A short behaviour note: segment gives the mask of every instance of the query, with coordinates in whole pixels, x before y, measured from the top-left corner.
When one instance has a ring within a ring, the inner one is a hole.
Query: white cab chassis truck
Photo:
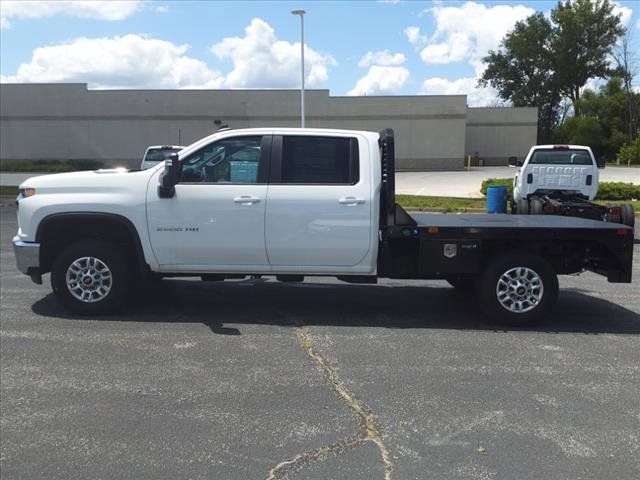
[[[604,163],[597,162],[590,147],[579,145],[538,145],[532,147],[522,163],[515,157],[510,157],[510,167],[522,167],[514,177],[513,186],[512,213],[526,214],[565,215],[626,224],[633,227],[635,222],[633,207],[629,204],[604,206],[591,202],[596,198],[599,182],[599,169],[604,167]]]
[[[549,313],[558,298],[558,275],[590,270],[605,276],[611,282],[630,282],[632,274],[633,230],[625,225],[562,216],[409,214],[395,203],[393,130],[387,129],[379,133],[328,129],[263,128],[221,131],[180,150],[163,164],[140,172],[101,171],[60,174],[32,178],[23,183],[17,200],[19,229],[13,241],[18,268],[38,283],[50,271],[53,291],[67,309],[87,315],[110,313],[124,306],[127,294],[144,280],[166,276],[198,276],[208,281],[256,275],[274,275],[280,281],[302,281],[305,276],[332,276],[349,283],[374,283],[381,277],[407,279],[443,279],[477,297],[481,310],[493,321],[520,324],[534,323]]]
[[[175,153],[184,148],[184,146],[168,145],[157,145],[155,146],[150,146],[146,149],[140,166],[140,170],[145,170],[164,162],[168,158],[170,154]]]

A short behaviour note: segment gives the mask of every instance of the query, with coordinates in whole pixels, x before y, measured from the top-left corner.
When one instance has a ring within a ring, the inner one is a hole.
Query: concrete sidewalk
[[[396,192],[400,194],[435,196],[450,196],[457,197],[482,198],[480,191],[482,181],[491,178],[500,178],[513,177],[518,170],[514,168],[504,167],[475,167],[468,171],[396,172]],[[630,182],[640,184],[640,168],[610,167],[600,171],[600,181],[609,181]],[[30,177],[44,174],[38,173],[4,173],[0,174],[0,185],[17,186]]]

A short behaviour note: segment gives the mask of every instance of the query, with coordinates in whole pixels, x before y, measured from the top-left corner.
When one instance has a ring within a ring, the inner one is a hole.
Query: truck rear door
[[[372,231],[371,174],[369,161],[360,161],[360,151],[368,149],[366,141],[347,134],[331,136],[324,134],[312,135],[306,134],[274,136],[273,140],[270,182],[267,197],[267,208],[265,225],[267,254],[270,264],[277,269],[286,267],[316,267],[311,271],[334,270],[348,272],[366,259],[370,249]]]

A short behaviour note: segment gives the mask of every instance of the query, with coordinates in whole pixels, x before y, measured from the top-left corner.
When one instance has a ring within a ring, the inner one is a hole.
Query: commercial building
[[[0,89],[0,161],[43,159],[47,160],[94,159],[103,161],[106,166],[137,166],[146,146],[156,144],[188,144],[215,131],[222,125],[237,128],[267,126],[300,126],[300,92],[296,90],[88,90],[86,84],[1,84]],[[536,141],[537,113],[536,108],[469,108],[464,95],[340,97],[329,96],[329,90],[311,90],[306,92],[306,126],[374,130],[390,127],[395,129],[397,166],[399,170],[459,170],[464,168],[466,156],[476,154],[489,165],[505,165],[509,156],[523,156]]]

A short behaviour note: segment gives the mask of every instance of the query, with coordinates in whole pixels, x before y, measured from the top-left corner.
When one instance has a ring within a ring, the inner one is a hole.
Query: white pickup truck
[[[522,324],[535,322],[550,312],[558,294],[557,274],[574,274],[588,269],[606,276],[610,282],[631,282],[633,230],[627,226],[577,218],[518,215],[470,215],[408,214],[395,203],[393,130],[374,132],[319,129],[262,128],[218,132],[171,155],[164,165],[141,171],[98,171],[61,174],[30,178],[21,185],[18,200],[19,231],[13,242],[18,268],[39,284],[49,271],[54,292],[68,309],[85,314],[103,314],[122,307],[129,292],[149,277],[176,276],[198,276],[210,281],[249,275],[274,275],[280,281],[302,281],[305,276],[333,276],[350,283],[375,283],[379,277],[411,279],[444,279],[468,293],[476,292],[482,310],[494,320]]]
[[[513,181],[512,212],[522,214],[544,214],[573,216],[625,224],[633,227],[635,222],[634,208],[629,204],[604,206],[591,202],[597,197],[599,182],[599,170],[605,167],[604,163],[597,161],[590,147],[581,145],[537,145],[532,147],[522,163],[515,157],[510,157],[510,166],[520,168]]]

